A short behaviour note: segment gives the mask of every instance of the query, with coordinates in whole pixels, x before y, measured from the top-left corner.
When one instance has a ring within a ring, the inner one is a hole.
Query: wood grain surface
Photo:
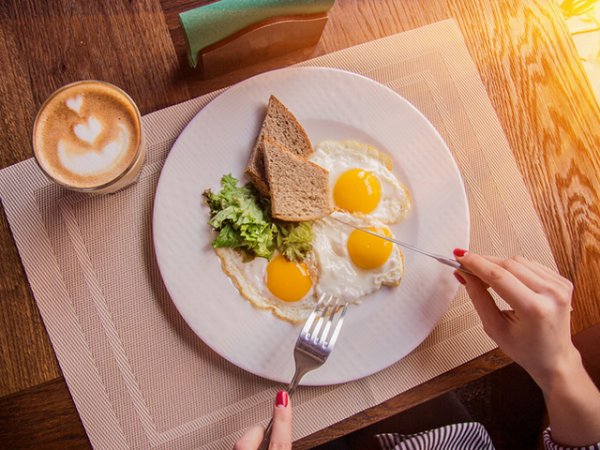
[[[144,114],[237,82],[264,70],[285,65],[448,18],[456,19],[500,120],[546,232],[560,272],[575,282],[573,332],[578,332],[600,322],[600,304],[597,285],[600,278],[600,154],[600,110],[554,0],[337,0],[321,39],[311,55],[298,53],[207,80],[186,65],[184,40],[176,14],[209,1],[173,0],[118,0],[92,2],[81,0],[8,0],[0,3],[0,116],[2,144],[0,168],[31,157],[30,131],[37,108],[54,89],[71,81],[93,78],[115,83],[131,94]],[[89,446],[50,345],[26,279],[3,211],[0,229],[0,448],[62,447],[79,448]],[[314,436],[303,439],[298,448],[306,448],[403,410],[507,364],[508,360],[495,351],[430,382]]]

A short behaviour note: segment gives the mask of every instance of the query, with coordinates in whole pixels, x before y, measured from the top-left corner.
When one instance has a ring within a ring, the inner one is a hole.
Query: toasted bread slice
[[[245,171],[254,185],[261,194],[266,197],[270,197],[270,191],[265,171],[263,145],[264,135],[261,130],[261,133],[258,138],[253,149]]]
[[[330,214],[333,209],[330,196],[328,171],[317,165],[305,159],[290,152],[275,140],[265,136],[263,140],[263,150],[264,164],[271,195],[271,213],[274,218],[287,221],[304,221],[315,220]]]
[[[264,195],[269,196],[269,187],[265,171],[263,152],[263,138],[267,136],[281,144],[292,153],[301,157],[306,158],[314,152],[312,145],[305,131],[293,115],[275,96],[271,95],[269,101],[265,118],[260,131],[246,168],[246,172],[257,188]]]

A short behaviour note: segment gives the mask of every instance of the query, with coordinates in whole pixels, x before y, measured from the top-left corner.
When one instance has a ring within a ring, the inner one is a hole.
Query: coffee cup
[[[100,194],[115,192],[134,183],[138,177],[145,158],[145,150],[141,118],[138,108],[130,96],[118,87],[106,82],[93,80],[85,80],[66,85],[54,92],[44,103],[38,113],[34,123],[32,136],[35,159],[46,176],[58,184],[70,190]]]

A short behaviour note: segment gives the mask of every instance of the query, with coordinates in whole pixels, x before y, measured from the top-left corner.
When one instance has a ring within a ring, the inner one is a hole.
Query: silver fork
[[[300,333],[294,348],[295,373],[287,389],[289,397],[293,394],[300,381],[305,374],[323,365],[332,351],[340,332],[349,303],[340,304],[340,300],[328,294],[322,294],[315,308],[310,315]],[[260,447],[263,450],[268,448],[272,430],[273,420],[271,419],[265,431],[265,435]]]

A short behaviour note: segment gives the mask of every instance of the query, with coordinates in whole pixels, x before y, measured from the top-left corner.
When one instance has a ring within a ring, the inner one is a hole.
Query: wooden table
[[[600,322],[600,303],[597,299],[600,276],[600,112],[556,3],[546,0],[337,0],[323,35],[311,56],[316,56],[452,17],[457,20],[487,89],[544,226],[561,273],[575,282],[573,329],[575,333]],[[1,168],[31,157],[30,132],[34,116],[44,99],[55,89],[71,81],[91,78],[102,79],[120,85],[135,98],[144,114],[231,84],[266,69],[291,63],[309,55],[294,54],[282,60],[205,81],[186,65],[183,39],[176,15],[181,11],[208,2],[188,0],[117,0],[95,2],[66,0],[11,1],[0,4],[0,52]],[[0,448],[84,448],[90,446],[60,371],[24,273],[4,213],[0,225]],[[414,389],[299,442],[298,449],[311,447],[406,409],[506,365],[510,361],[496,350]]]

